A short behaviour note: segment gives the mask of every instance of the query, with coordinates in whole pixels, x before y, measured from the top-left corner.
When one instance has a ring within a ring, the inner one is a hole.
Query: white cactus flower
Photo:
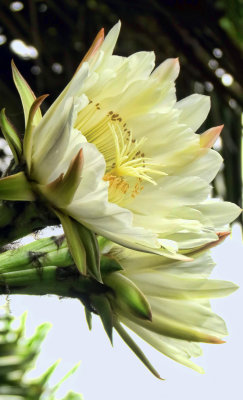
[[[22,99],[26,120],[26,129],[23,154],[27,165],[27,177],[35,191],[51,204],[64,225],[69,217],[81,223],[96,233],[131,248],[165,255],[172,258],[186,260],[188,248],[204,246],[218,239],[218,232],[239,215],[240,209],[232,203],[212,200],[210,183],[218,171],[222,162],[221,155],[210,149],[223,127],[212,128],[201,135],[195,133],[205,119],[210,109],[209,97],[195,94],[177,102],[174,82],[179,72],[178,59],[168,59],[154,70],[155,57],[153,52],[139,52],[127,57],[112,55],[120,29],[120,22],[113,27],[103,41],[103,30],[97,36],[91,48],[80,65],[73,78],[43,117],[38,108],[43,98],[37,99],[33,108],[29,111],[34,98],[18,71],[14,67],[14,78]]]

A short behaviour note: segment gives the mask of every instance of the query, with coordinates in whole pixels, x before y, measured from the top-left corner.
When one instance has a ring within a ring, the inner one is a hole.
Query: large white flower
[[[174,360],[203,374],[204,370],[190,359],[202,355],[199,342],[219,344],[224,343],[223,338],[228,334],[224,320],[212,311],[209,300],[215,298],[226,296],[236,290],[237,286],[231,282],[208,279],[215,264],[207,251],[194,254],[194,260],[185,262],[169,259],[163,256],[153,255],[126,249],[116,245],[112,245],[107,254],[112,259],[116,259],[125,270],[104,274],[104,283],[113,289],[113,293],[108,295],[111,303],[114,315],[114,326],[120,335],[153,373],[158,375],[146,358],[129,336],[122,324],[129,328],[160,352]],[[144,318],[140,310],[144,310],[145,298],[151,308],[151,320]],[[136,289],[141,302],[138,302],[135,293]],[[134,291],[132,296],[130,290],[131,286]],[[122,291],[123,286],[128,288]]]
[[[68,85],[42,118],[36,111],[42,99],[36,102],[29,114],[30,101],[23,94],[21,77],[15,68],[14,77],[24,105],[27,126],[24,144],[24,155],[27,165],[27,175],[35,190],[51,203],[64,224],[63,215],[71,217],[95,232],[125,246],[141,250],[155,252],[174,258],[186,259],[185,254],[189,248],[203,246],[218,239],[217,231],[225,230],[225,225],[237,217],[241,210],[234,204],[209,200],[211,190],[210,183],[218,171],[222,162],[221,156],[209,148],[220,133],[221,127],[212,128],[201,136],[195,133],[207,116],[210,106],[209,97],[194,94],[177,103],[174,82],[179,72],[178,59],[168,59],[154,70],[155,57],[153,52],[140,52],[127,57],[112,55],[121,26],[118,22],[104,39],[101,30],[90,50]]]

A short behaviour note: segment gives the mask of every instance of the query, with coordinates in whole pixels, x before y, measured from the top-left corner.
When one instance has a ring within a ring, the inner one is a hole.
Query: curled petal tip
[[[219,238],[224,238],[230,235],[230,231],[227,231],[223,232],[217,232],[218,238],[221,239]]]
[[[227,236],[228,237],[229,236],[231,232],[229,231],[225,231],[227,232],[217,232],[218,237],[218,241],[216,241],[215,246],[219,244],[225,240]]]

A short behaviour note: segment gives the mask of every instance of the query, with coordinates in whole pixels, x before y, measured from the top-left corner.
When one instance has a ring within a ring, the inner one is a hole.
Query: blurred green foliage
[[[13,10],[14,1],[2,0],[0,10],[0,54],[1,58],[0,79],[0,106],[6,107],[8,116],[14,121],[21,133],[23,128],[23,117],[19,100],[11,79],[10,62],[12,57],[37,95],[50,93],[46,106],[50,104],[70,79],[80,61],[100,28],[105,27],[106,33],[120,18],[122,22],[122,29],[116,50],[117,54],[126,56],[140,50],[155,50],[157,64],[170,57],[180,57],[181,74],[177,82],[177,94],[179,99],[195,92],[211,95],[212,101],[212,109],[208,118],[199,133],[212,126],[224,124],[221,140],[218,144],[218,148],[225,160],[225,166],[213,184],[215,194],[225,199],[242,205],[242,178],[241,155],[242,134],[241,115],[243,102],[242,93],[242,74],[241,74],[243,38],[242,24],[243,16],[243,0],[74,0],[45,1],[37,0],[22,1],[22,10]],[[14,39],[20,39],[27,45],[33,46],[38,52],[37,58],[18,56],[11,50],[10,45]],[[4,157],[4,150],[0,155]]]
[[[34,335],[30,338],[25,338],[25,327],[26,313],[20,317],[18,327],[14,329],[13,323],[18,321],[9,313],[8,306],[0,307],[0,400],[6,400],[10,399],[17,400],[56,400],[55,393],[64,380],[66,379],[76,370],[77,366],[72,369],[59,383],[52,388],[48,387],[48,381],[57,366],[59,362],[54,363],[49,369],[38,378],[34,379],[27,379],[26,375],[35,365],[37,357],[40,351],[40,347],[44,339],[50,328],[50,323],[44,323],[37,328]],[[73,392],[69,392],[62,400],[83,400],[82,396]]]

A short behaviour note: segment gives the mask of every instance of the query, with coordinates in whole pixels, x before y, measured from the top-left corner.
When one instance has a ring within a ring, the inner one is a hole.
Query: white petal
[[[53,128],[60,125],[60,119],[63,119],[63,114],[65,110],[65,104],[70,104],[69,102],[73,101],[72,97],[80,94],[83,85],[88,74],[88,63],[84,63],[77,73],[71,81],[48,110],[37,127],[35,129],[33,133],[34,143],[33,154],[33,158],[36,160],[41,159],[51,146],[50,142],[54,142],[56,139],[57,129]],[[83,106],[86,106],[85,99],[86,98],[82,98],[83,102]]]
[[[199,177],[210,183],[214,179],[220,168],[223,162],[223,160],[220,154],[213,150],[209,149],[210,150],[206,150],[206,154],[199,155],[196,159],[183,167],[177,169],[178,173],[183,176],[189,176],[194,175]]]
[[[129,66],[130,74],[130,75],[128,79],[137,80],[144,79],[148,78],[152,71],[154,67],[155,63],[155,56],[154,52],[148,52],[143,51],[135,53],[128,57],[127,61]]]
[[[157,81],[153,80],[150,78],[146,80],[138,80],[131,82],[129,86],[123,91],[122,96],[120,94],[104,99],[102,103],[104,107],[111,110],[114,105],[121,115],[126,117],[126,120],[133,116],[138,116],[150,111],[164,99],[166,95],[161,89],[158,85]]]
[[[210,308],[199,301],[178,300],[155,298],[148,296],[147,298],[151,306],[153,318],[152,322],[142,321],[132,316],[128,317],[147,329],[159,334],[180,339],[194,341],[218,343],[217,338],[222,338],[228,334],[225,323],[222,318],[212,312]]]
[[[201,349],[199,344],[186,341],[169,338],[162,335],[159,335],[144,328],[127,319],[122,317],[120,320],[144,340],[160,352],[172,359],[200,373],[204,372],[202,368],[191,361],[190,362],[190,357],[196,357],[201,355]]]
[[[195,257],[192,261],[182,263],[177,261],[164,263],[160,266],[160,270],[167,271],[165,272],[171,273],[179,277],[189,278],[193,277],[198,278],[204,278],[208,277],[211,273],[215,265],[212,258],[207,251]]]
[[[149,303],[151,304],[154,324],[158,324],[158,330],[163,330],[163,320],[166,324],[176,327],[177,323],[180,330],[180,324],[182,329],[188,330],[189,334],[191,329],[203,333],[206,335],[211,335],[220,337],[224,337],[228,334],[224,320],[214,313],[207,307],[203,305],[198,301],[180,300],[180,301],[169,299],[161,299],[148,297]]]
[[[151,215],[155,214],[159,215],[163,215],[166,210],[183,205],[189,205],[206,200],[210,192],[210,188],[208,184],[201,179],[194,176],[188,177],[165,176],[160,178],[157,182],[159,184],[155,186],[149,183],[144,184],[144,188],[140,194],[129,204],[130,209],[136,212]]]
[[[193,94],[183,99],[176,104],[176,108],[182,111],[181,112],[180,119],[181,123],[188,125],[193,131],[197,131],[197,130],[202,124],[205,120],[209,112],[210,108],[210,97],[197,94]]]
[[[104,53],[106,58],[107,57],[110,56],[113,52],[115,46],[119,35],[121,26],[121,22],[119,20],[108,33],[105,37],[104,41],[101,47],[101,49]]]
[[[89,87],[85,86],[85,90],[88,96],[95,101],[100,102],[104,108],[104,99],[111,97],[118,96],[120,97],[125,90],[132,82],[148,78],[154,66],[154,61],[155,57],[153,52],[140,52],[134,54],[127,58],[124,57],[112,56],[106,61],[105,68],[98,68],[98,76],[96,84]],[[117,111],[119,108],[117,101],[112,101],[112,103],[108,106]],[[92,76],[88,80],[93,81]]]
[[[178,58],[172,59],[172,58],[166,60],[157,67],[154,71],[152,75],[152,76],[157,78],[157,76],[161,80],[175,81],[179,74],[180,68],[179,62]]]
[[[138,225],[146,227],[159,234],[160,238],[163,238],[169,235],[183,231],[196,232],[200,232],[203,227],[199,220],[177,218],[169,215],[168,218],[162,218],[158,215],[147,215],[145,216],[137,214],[133,216],[137,226]]]
[[[162,271],[153,271],[151,272],[146,272],[134,275],[130,275],[129,277],[142,291],[147,296],[159,297],[163,298],[186,299],[214,298],[227,296],[235,291],[238,287],[234,284],[227,281],[211,280],[199,278],[190,278],[181,276],[179,277],[168,272]]]
[[[34,155],[32,155],[32,169],[31,174],[32,178],[36,180],[40,183],[47,183],[52,172],[54,167],[59,163],[61,158],[62,158],[68,144],[70,137],[70,133],[72,129],[73,119],[73,113],[74,109],[73,98],[69,98],[66,102],[62,112],[59,116],[58,120],[53,123],[52,127],[49,126],[49,121],[43,119],[41,122],[42,128],[42,134],[44,130],[46,135],[45,140],[43,137],[42,149],[37,149],[37,145],[38,141],[35,142],[35,148],[36,150]],[[38,134],[39,133],[35,133],[35,139]],[[47,131],[49,127],[50,131]]]
[[[200,232],[186,232],[176,233],[169,236],[170,239],[176,241],[180,250],[190,249],[200,247],[207,244],[218,240],[218,236],[217,235],[212,229],[205,227],[205,229]]]
[[[239,216],[242,211],[238,206],[234,204],[229,202],[225,202],[221,201],[212,200],[195,206],[195,208],[199,210],[202,214],[209,218],[213,225],[217,228],[221,227],[233,221]]]
[[[166,273],[170,273],[179,277],[190,278],[205,278],[209,276],[214,268],[215,264],[209,254],[210,253],[205,252],[197,256],[193,260],[186,262],[177,261],[161,256],[153,255],[129,250],[116,245],[115,244],[112,250],[125,270],[124,273],[129,279],[134,274],[138,275],[141,273],[153,271],[165,271]]]
[[[84,164],[81,182],[72,202],[68,207],[67,211],[71,216],[96,232],[119,243],[139,249],[147,246],[151,252],[151,248],[159,249],[160,247],[155,234],[141,227],[133,226],[132,213],[128,210],[120,207],[115,204],[108,202],[108,183],[102,179],[104,175],[106,166],[103,156],[99,153],[95,146],[89,143],[82,144],[84,160]]]

